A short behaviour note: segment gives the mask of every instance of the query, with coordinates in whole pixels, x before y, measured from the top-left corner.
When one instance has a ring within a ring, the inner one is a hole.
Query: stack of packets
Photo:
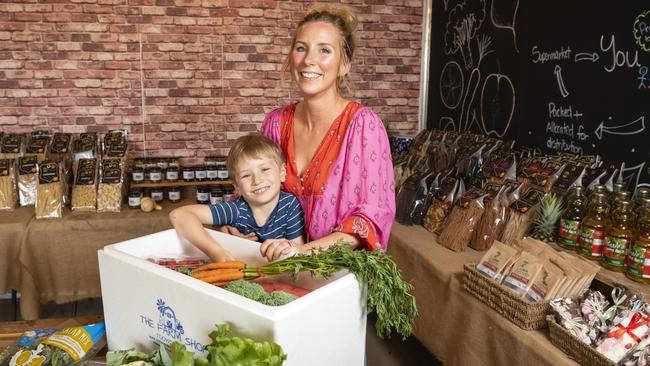
[[[567,297],[559,298],[553,300],[549,303],[556,314],[556,321],[583,343],[595,349],[614,363],[630,366],[635,365],[650,365],[650,357],[650,305],[644,302],[641,296],[634,294],[627,293],[620,288],[613,288],[611,303],[601,292],[588,290],[581,297],[572,299]]]
[[[559,297],[570,297],[577,296],[589,287],[599,269],[598,265],[564,252],[558,252],[543,242],[528,237],[514,242],[509,246],[496,240],[476,266],[477,271],[488,278],[515,292],[518,296],[532,302],[544,302]]]

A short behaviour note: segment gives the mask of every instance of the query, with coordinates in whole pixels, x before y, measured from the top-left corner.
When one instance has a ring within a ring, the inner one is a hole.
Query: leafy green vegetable
[[[265,304],[271,306],[280,306],[285,305],[297,299],[297,296],[283,291],[272,291],[264,296],[260,301]]]
[[[237,280],[229,283],[224,288],[224,289],[232,292],[252,300],[256,301],[260,301],[267,295],[264,289],[261,285],[244,280]]]
[[[173,342],[171,345],[171,366],[194,366],[194,352],[186,351],[186,346],[178,342]]]

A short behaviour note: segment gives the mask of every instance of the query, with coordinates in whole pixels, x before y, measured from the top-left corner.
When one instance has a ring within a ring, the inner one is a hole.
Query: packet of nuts
[[[36,199],[36,194],[38,182],[38,157],[34,155],[30,156],[25,156],[18,159],[18,185],[19,202],[20,206],[26,206],[35,205]]]
[[[97,212],[120,212],[121,210],[123,195],[123,171],[120,158],[108,158],[101,161],[100,180],[97,195]]]
[[[14,166],[16,162],[12,159],[0,159],[0,210],[5,211],[11,211],[15,210],[16,200]]]
[[[97,187],[97,159],[80,159],[75,180],[72,190],[71,205],[71,209],[77,211],[96,211]]]
[[[48,218],[58,218],[62,217],[64,201],[63,195],[64,193],[64,185],[62,181],[62,172],[60,163],[47,160],[39,164],[38,173],[39,178],[37,187],[35,209],[35,215],[37,219]]]

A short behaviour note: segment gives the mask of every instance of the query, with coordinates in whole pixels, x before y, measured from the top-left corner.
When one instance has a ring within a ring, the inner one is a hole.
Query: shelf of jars
[[[167,181],[157,182],[135,182],[131,181],[130,188],[155,188],[176,187],[199,186],[224,185],[232,185],[232,181],[228,180],[212,180],[208,181],[181,181],[171,182]]]

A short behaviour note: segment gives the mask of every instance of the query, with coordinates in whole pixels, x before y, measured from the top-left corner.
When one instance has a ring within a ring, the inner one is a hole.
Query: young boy
[[[254,233],[261,242],[267,243],[279,240],[287,240],[292,247],[303,245],[304,217],[300,203],[294,195],[279,190],[286,176],[286,167],[282,151],[271,139],[258,135],[247,135],[236,140],[228,155],[227,164],[230,176],[240,195],[236,200],[213,205],[190,205],[177,208],[170,213],[170,220],[177,232],[206,254],[214,263],[236,259],[206,232],[203,226],[209,224],[221,226],[226,225],[232,226],[244,235]]]

